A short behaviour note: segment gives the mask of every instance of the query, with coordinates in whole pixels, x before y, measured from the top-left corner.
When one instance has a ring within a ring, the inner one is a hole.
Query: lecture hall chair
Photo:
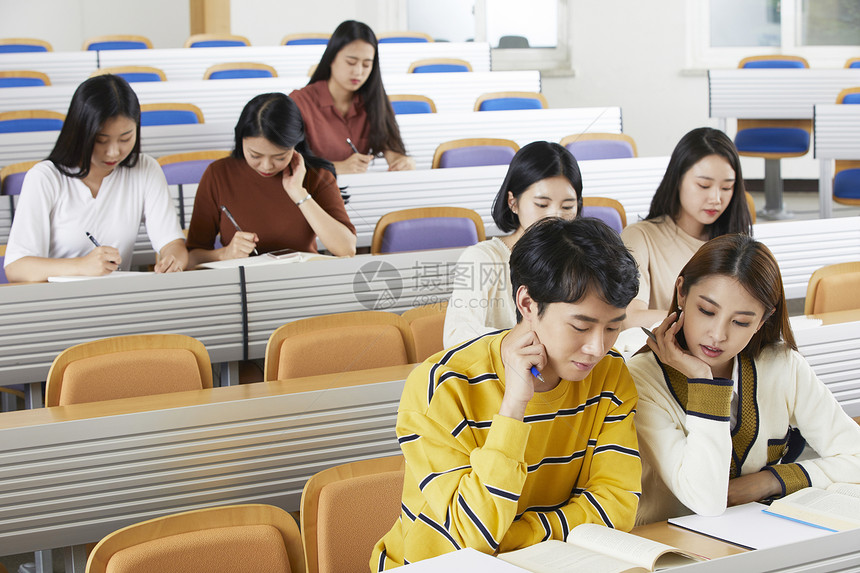
[[[331,35],[330,33],[299,33],[295,34],[289,34],[283,37],[281,41],[281,45],[327,45]]]
[[[835,160],[833,187],[833,200],[838,203],[856,206],[860,204],[860,160]],[[838,95],[835,103],[840,104],[856,105],[860,103],[860,87],[853,87],[842,90]],[[859,68],[860,66],[860,58],[857,58]]]
[[[509,139],[493,138],[465,138],[442,143],[436,148],[432,162],[431,168],[446,168],[491,165],[508,165],[520,147],[517,143]]]
[[[113,67],[105,67],[94,71],[89,77],[93,77],[98,75],[109,74],[120,76],[130,83],[143,82],[153,82],[166,81],[167,79],[165,72],[159,68],[150,66],[117,66]]]
[[[854,58],[849,58],[846,62],[844,67],[847,68],[860,68],[860,57],[856,57]]]
[[[111,337],[75,345],[61,352],[54,360],[48,372],[45,403],[48,407],[107,400],[212,388],[212,372],[210,358],[204,345],[193,337],[177,334],[150,334]]]
[[[304,573],[306,569],[301,536],[295,520],[287,511],[271,505],[257,504],[244,504],[205,508],[168,515],[130,525],[107,535],[94,547],[88,558],[86,573],[208,573],[218,571],[228,571],[232,573]]]
[[[86,51],[113,50],[152,49],[151,41],[147,37],[136,35],[118,34],[120,35],[107,35],[90,38],[84,42],[82,49]]]
[[[11,71],[0,71],[0,88],[23,87],[50,86],[51,83],[48,75],[42,72],[31,70],[13,70]]]
[[[624,134],[593,132],[568,135],[560,140],[560,145],[568,149],[578,161],[638,157],[635,141],[631,136]]]
[[[408,69],[408,73],[443,73],[472,72],[471,64],[465,60],[454,58],[430,58],[415,61],[411,63]]]
[[[386,213],[377,222],[371,240],[371,254],[378,254],[470,246],[485,239],[485,229],[480,215],[472,209],[452,206],[432,206],[399,210]]]
[[[0,41],[0,53],[13,53],[36,52],[48,52],[53,51],[52,45],[44,40],[29,38],[2,38]]]
[[[520,110],[525,109],[544,109],[548,108],[548,103],[545,97],[540,92],[508,91],[503,92],[492,92],[483,94],[478,97],[474,107],[474,111]]]
[[[403,317],[395,313],[368,310],[311,317],[287,323],[274,331],[267,342],[264,367],[264,381],[271,381],[326,374],[334,374],[359,370],[415,363],[414,344],[409,325]]]
[[[65,116],[63,113],[47,110],[20,110],[16,111],[0,112],[0,133],[14,133],[44,131],[59,131],[62,127]]]
[[[250,62],[232,62],[212,65],[205,71],[203,79],[210,80],[233,79],[262,78],[268,78],[277,77],[277,72],[274,67],[267,64]]]
[[[189,103],[153,103],[140,105],[141,113],[141,126],[200,124],[204,122],[204,117],[200,108],[193,104]]]
[[[427,113],[436,113],[436,106],[432,99],[426,96],[415,94],[396,94],[394,95],[389,95],[388,98],[396,115],[420,114]]]
[[[394,31],[377,34],[377,39],[378,43],[427,43],[435,41],[429,34],[419,32],[401,31]]]
[[[400,516],[403,484],[405,472],[405,458],[401,455],[362,460],[339,465],[316,473],[305,484],[301,499],[300,521],[307,573],[347,573],[367,571],[373,547],[391,528]]]
[[[783,186],[780,170],[780,159],[804,156],[809,150],[812,128],[812,120],[800,120],[782,119],[770,120],[738,119],[735,144],[739,154],[743,156],[758,157],[765,159],[765,205],[760,215],[768,219],[789,219],[792,215],[783,208]],[[737,67],[745,69],[764,68],[809,68],[808,62],[803,57],[783,55],[767,55],[744,58]]]
[[[40,161],[28,161],[8,165],[0,169],[0,195],[9,196],[10,212],[11,217],[14,219],[14,200],[11,198],[20,194],[24,178],[28,170]]]
[[[187,39],[184,45],[185,48],[225,47],[232,47],[251,46],[250,41],[246,37],[239,35],[212,33],[205,33],[201,34],[193,34]]]
[[[828,265],[819,268],[813,272],[808,283],[804,307],[804,314],[807,315],[848,310],[860,309],[860,297],[856,296],[860,288],[860,261],[847,262]]]
[[[615,230],[619,235],[626,226],[626,213],[622,204],[613,198],[589,196],[590,197],[583,197],[583,205],[582,216],[586,217],[599,219]]]
[[[412,308],[404,312],[402,316],[409,324],[412,331],[415,348],[415,357],[417,362],[422,362],[432,355],[444,349],[443,338],[445,317],[449,301],[445,300]]]
[[[206,150],[200,151],[172,154],[159,157],[157,160],[163,171],[168,185],[176,185],[178,189],[179,219],[182,230],[186,228],[186,218],[183,185],[198,184],[202,175],[210,164],[216,160],[229,156],[231,152],[227,150]]]

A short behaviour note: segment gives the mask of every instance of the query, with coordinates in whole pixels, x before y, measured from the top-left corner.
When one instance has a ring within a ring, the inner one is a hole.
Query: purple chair
[[[13,196],[21,195],[20,194],[24,178],[28,170],[35,165],[39,161],[29,161],[9,165],[0,169],[0,195],[9,196],[9,200],[10,214],[14,220],[14,203]]]
[[[601,133],[585,133],[567,136],[561,140],[560,144],[568,149],[578,161],[624,158],[631,158],[637,156],[635,141],[629,136],[625,134]]]
[[[442,168],[496,165],[508,165],[520,147],[513,140],[492,138],[468,138],[446,142],[438,146],[433,156],[432,168]]]
[[[584,197],[583,202],[582,217],[587,217],[601,220],[620,234],[626,225],[626,213],[621,203],[614,199],[603,197]]]
[[[229,156],[230,152],[225,150],[209,150],[168,155],[158,158],[168,184],[178,186],[178,208],[181,227],[185,230],[186,224],[185,203],[183,189],[183,185],[190,184],[198,184],[207,167],[215,160]]]
[[[472,245],[485,239],[484,225],[479,215],[474,210],[458,207],[424,207],[391,212],[380,218],[374,230],[371,246],[371,254],[375,254],[460,247]]]

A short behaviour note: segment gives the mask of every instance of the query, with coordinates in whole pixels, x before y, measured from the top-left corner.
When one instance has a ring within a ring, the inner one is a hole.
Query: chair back
[[[223,79],[273,78],[271,77],[277,77],[277,72],[274,67],[267,64],[250,62],[232,62],[228,63],[217,64],[209,67],[204,74],[204,79],[216,80]]]
[[[0,88],[45,86],[52,85],[47,74],[41,72],[28,70],[13,70],[11,71],[0,71]]]
[[[204,117],[202,111],[198,106],[190,103],[153,103],[149,104],[141,104],[141,126],[198,124],[204,123]]]
[[[303,489],[300,515],[302,537],[308,573],[347,573],[367,571],[373,547],[394,525],[400,515],[405,466],[405,461],[402,455],[345,463],[319,472],[310,478]]]
[[[540,92],[520,92],[512,91],[510,92],[495,92],[482,94],[476,101],[474,111],[518,110],[525,109],[545,109],[549,107],[546,98]]]
[[[635,142],[631,136],[625,134],[605,133],[582,133],[567,136],[561,139],[560,144],[568,149],[573,154],[577,161],[628,158],[637,157],[637,150]]]
[[[519,35],[504,35],[499,38],[498,48],[503,49],[525,49],[530,48],[530,43],[527,37]]]
[[[152,519],[120,529],[106,536],[94,547],[89,556],[86,569],[86,573],[207,573],[215,571],[229,571],[233,573],[302,573],[306,570],[300,532],[294,518],[283,509],[270,505],[248,504],[216,507],[185,512]]]
[[[443,338],[445,317],[449,301],[442,301],[408,309],[401,315],[409,323],[415,346],[415,357],[417,362],[422,362],[432,355],[444,349]]]
[[[146,37],[138,35],[129,35],[121,34],[119,35],[107,35],[90,38],[84,42],[82,49],[86,51],[115,50],[148,49],[152,48],[151,41]]]
[[[604,197],[583,197],[583,207],[582,216],[601,220],[620,234],[622,230],[626,227],[626,213],[621,203],[615,199]]]
[[[860,289],[860,260],[824,266],[813,272],[808,284],[804,307],[805,315],[848,310],[860,309],[860,298],[857,297],[857,293]]]
[[[485,239],[485,232],[483,222],[479,214],[473,210],[460,207],[439,206],[407,209],[386,213],[378,221],[374,229],[371,244],[371,253],[376,254],[461,247],[472,245]]]
[[[8,284],[8,280],[5,273],[4,265],[5,259],[6,245],[0,245],[0,284]]]
[[[860,160],[835,160],[833,187],[833,200],[839,203],[851,205],[860,205]]]
[[[837,97],[836,102],[838,104],[860,104],[860,87],[852,87],[841,90]]]
[[[158,162],[161,166],[167,180],[168,185],[198,184],[207,167],[216,160],[229,156],[231,152],[227,150],[209,150],[166,155],[158,158]]]
[[[281,41],[281,45],[327,45],[330,38],[330,33],[301,33],[299,34],[290,34],[283,37]]]
[[[121,77],[130,83],[167,81],[165,72],[158,68],[150,66],[116,66],[114,67],[107,67],[96,70],[92,73],[90,77],[106,74],[113,74]]]
[[[227,47],[250,46],[250,41],[244,36],[228,34],[206,33],[202,34],[194,34],[187,39],[184,45],[185,48]]]
[[[799,56],[783,55],[759,55],[745,58],[740,61],[738,67],[743,69],[766,68],[786,69],[801,68],[809,68],[808,61],[804,58]]]
[[[509,165],[520,146],[512,140],[496,138],[466,138],[442,143],[435,150],[431,168],[447,168],[492,165]]]
[[[399,94],[395,95],[389,95],[388,98],[396,115],[431,113],[436,113],[436,106],[432,99],[426,96],[414,94]]]
[[[24,178],[28,170],[40,161],[27,161],[8,165],[0,169],[0,195],[18,195],[20,194]]]
[[[48,52],[53,51],[51,44],[43,40],[31,38],[2,38],[0,41],[0,53],[14,53],[37,52]]]
[[[411,63],[408,69],[408,73],[435,73],[472,72],[471,64],[465,60],[453,58],[429,58],[415,61]]]
[[[48,373],[45,405],[53,406],[159,394],[212,387],[212,372],[208,352],[201,342],[188,336],[176,334],[151,334],[113,337],[79,344],[63,351],[55,358]]]
[[[845,68],[860,68],[860,57],[856,57],[852,58],[849,58],[845,63]]]
[[[434,41],[432,37],[428,34],[419,32],[401,31],[394,31],[377,34],[377,40],[379,44],[388,43],[425,43]]]
[[[301,319],[285,324],[274,331],[268,341],[265,354],[264,377],[266,381],[291,379],[300,377],[348,372],[360,370],[415,363],[414,343],[409,325],[400,315],[381,311],[359,311],[325,315]]]
[[[48,110],[20,110],[14,111],[0,112],[0,133],[14,133],[44,131],[59,131],[62,127],[65,118],[64,114]]]

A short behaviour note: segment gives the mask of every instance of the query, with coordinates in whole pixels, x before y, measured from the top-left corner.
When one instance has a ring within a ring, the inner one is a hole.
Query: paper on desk
[[[686,529],[751,549],[761,549],[790,544],[809,539],[831,535],[828,531],[770,515],[763,512],[768,506],[755,502],[729,508],[720,516],[712,517],[693,515],[668,519],[669,523]]]
[[[314,253],[297,252],[295,257],[283,258],[276,258],[265,254],[258,256],[232,259],[220,261],[214,261],[200,264],[197,268],[209,268],[213,269],[234,268],[241,266],[249,267],[252,266],[280,264],[289,264],[314,260],[332,259],[339,258],[333,256]]]
[[[422,561],[410,564],[397,570],[406,573],[437,573],[441,571],[448,573],[470,573],[483,572],[493,573],[497,572],[506,573],[522,573],[526,570],[489,555],[470,548],[466,548]]]
[[[129,276],[141,276],[155,273],[150,272],[128,271],[121,271],[117,270],[105,275],[93,276],[55,276],[46,278],[48,282],[71,282],[87,280],[124,277]]]

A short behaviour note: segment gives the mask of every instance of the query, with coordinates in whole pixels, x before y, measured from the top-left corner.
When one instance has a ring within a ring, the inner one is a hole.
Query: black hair
[[[548,304],[557,302],[576,303],[591,291],[607,303],[617,308],[626,308],[638,291],[639,282],[636,262],[621,240],[619,234],[600,220],[589,218],[569,220],[554,217],[540,220],[531,226],[513,248],[510,261],[510,273],[514,297],[521,285],[526,286],[530,296],[538,305],[538,316],[542,315]],[[517,322],[523,318],[517,309]]]
[[[682,178],[693,165],[709,155],[717,155],[727,160],[736,175],[730,204],[714,223],[708,226],[708,239],[725,234],[734,233],[752,234],[752,221],[747,202],[739,155],[731,139],[722,131],[707,127],[701,127],[693,130],[684,135],[673,151],[666,172],[652,199],[647,219],[653,219],[666,215],[677,221],[681,210],[680,189]]]
[[[582,214],[582,192],[583,186],[581,172],[574,156],[564,147],[558,144],[544,141],[536,141],[526,145],[517,152],[513,158],[501,187],[494,200],[492,208],[492,216],[498,228],[504,232],[515,232],[520,226],[519,216],[511,210],[507,200],[509,190],[516,200],[530,186],[542,180],[557,176],[563,176],[568,180],[576,192],[577,204],[577,219]]]
[[[132,151],[118,165],[124,167],[135,167],[140,154],[140,106],[137,96],[126,80],[119,76],[108,74],[91,77],[80,84],[73,94],[68,112],[53,149],[48,157],[62,174],[68,176],[82,179],[89,176],[94,145],[97,135],[107,121],[117,117],[126,117],[136,123],[136,139]]]
[[[353,20],[347,20],[338,25],[330,38],[323,54],[309,81],[309,85],[318,81],[331,79],[331,64],[339,52],[347,45],[354,41],[359,40],[370,44],[374,50],[373,66],[367,79],[355,93],[360,97],[366,111],[370,128],[368,140],[370,149],[376,154],[389,150],[402,154],[407,154],[401,137],[399,128],[382,82],[379,60],[377,39],[372,29],[366,24]]]
[[[317,169],[325,169],[335,175],[334,166],[328,161],[313,154],[305,139],[304,122],[298,107],[292,99],[280,92],[274,92],[257,95],[245,105],[235,127],[235,139],[232,157],[244,160],[243,139],[249,137],[263,137],[276,146],[287,149],[294,149],[301,154],[307,167]]]

